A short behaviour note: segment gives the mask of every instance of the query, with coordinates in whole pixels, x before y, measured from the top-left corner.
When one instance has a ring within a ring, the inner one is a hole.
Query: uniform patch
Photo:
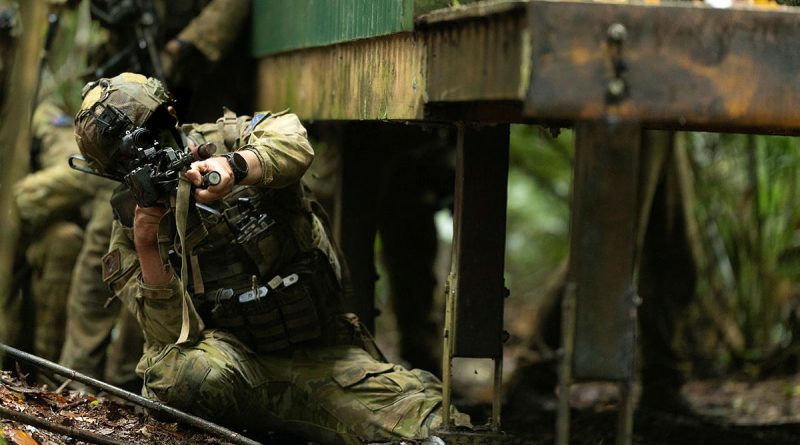
[[[103,265],[102,276],[103,274],[103,281],[107,280],[121,270],[121,257],[119,249],[115,249],[104,256],[102,261]]]
[[[72,118],[65,114],[59,114],[50,121],[50,125],[54,127],[65,128],[63,127],[68,127],[72,126],[73,122]]]
[[[259,113],[254,116],[253,117],[247,128],[245,132],[247,134],[251,133],[254,128],[258,125],[258,123],[262,121],[262,120],[270,115],[270,113]]]

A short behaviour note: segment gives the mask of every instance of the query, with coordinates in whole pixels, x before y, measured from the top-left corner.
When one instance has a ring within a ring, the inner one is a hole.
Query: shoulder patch
[[[60,128],[71,127],[74,121],[67,115],[62,113],[54,117],[50,122],[51,126]]]
[[[110,278],[121,271],[121,257],[119,249],[114,249],[103,257],[102,262],[103,267],[102,270],[102,276],[104,281],[106,281]]]
[[[271,114],[272,113],[269,112],[265,113],[258,113],[254,115],[247,128],[246,129],[245,133],[247,134],[251,133],[254,128],[263,120],[271,115]]]

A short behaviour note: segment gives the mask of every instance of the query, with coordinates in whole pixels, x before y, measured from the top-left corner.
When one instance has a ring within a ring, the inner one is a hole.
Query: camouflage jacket
[[[41,143],[41,151],[37,156],[42,168],[29,174],[14,184],[14,196],[19,216],[27,230],[34,231],[44,226],[50,221],[64,217],[65,213],[72,211],[89,202],[98,190],[113,187],[113,182],[106,179],[84,174],[70,168],[67,162],[70,155],[79,153],[75,140],[72,119],[66,115],[56,106],[47,101],[38,106],[34,114],[32,125],[33,134]]]
[[[235,116],[230,112],[215,123],[184,125],[181,130],[190,139],[199,144],[214,142],[219,151],[252,150],[261,162],[263,177],[257,186],[238,186],[224,199],[208,205],[224,215],[243,197],[263,199],[271,203],[279,203],[272,216],[284,230],[276,230],[274,234],[245,245],[235,245],[225,233],[225,225],[214,225],[201,218],[187,230],[187,243],[192,246],[190,254],[202,273],[193,275],[188,287],[194,299],[190,308],[190,339],[197,339],[207,324],[197,309],[197,289],[202,286],[206,294],[221,286],[239,290],[247,288],[251,272],[261,282],[268,280],[305,253],[313,250],[323,252],[337,278],[341,277],[340,263],[322,222],[303,203],[300,180],[313,159],[313,150],[306,138],[306,132],[295,115],[264,112],[253,116]],[[181,331],[184,288],[177,272],[167,286],[149,286],[141,281],[140,268],[132,240],[132,229],[115,220],[109,254],[104,259],[103,278],[135,315],[143,329],[147,344],[144,363],[168,345],[176,342]],[[241,257],[261,258],[255,269],[241,271]],[[170,224],[162,223],[158,239],[166,239],[169,245],[176,236],[170,232]],[[255,256],[248,249],[259,250]]]

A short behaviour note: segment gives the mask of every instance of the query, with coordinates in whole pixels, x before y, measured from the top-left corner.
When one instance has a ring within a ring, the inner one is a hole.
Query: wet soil
[[[683,444],[734,445],[779,445],[800,444],[800,375],[753,382],[731,379],[693,381],[683,387],[682,396],[687,403],[683,410],[668,406],[640,407],[635,416],[634,443],[652,445]],[[221,444],[225,441],[177,424],[156,420],[141,409],[101,397],[97,398],[74,391],[64,390],[58,393],[42,387],[31,387],[7,371],[0,374],[0,406],[66,426],[71,426],[106,436],[122,443],[141,444]],[[616,434],[618,395],[614,386],[606,384],[575,385],[570,395],[572,410],[571,443],[582,445],[614,444]],[[532,391],[524,397],[511,397],[503,412],[503,428],[510,444],[531,445],[552,444],[555,438],[555,410],[557,402],[555,394]],[[83,443],[72,438],[0,417],[0,444],[19,445]],[[472,405],[467,399],[458,403],[476,419],[487,419],[491,407],[482,401]],[[299,444],[294,441],[272,437],[261,439],[266,443]]]
[[[102,398],[98,398],[75,391],[64,390],[58,393],[41,387],[32,387],[4,370],[0,375],[0,406],[68,427],[72,427],[102,435],[126,444],[183,444],[187,443],[206,444],[221,444],[226,442],[181,426],[175,423],[161,422],[153,418],[141,409]],[[50,444],[71,444],[82,443],[70,438],[47,430],[4,418],[0,414],[0,445],[4,440],[9,444],[23,445]]]

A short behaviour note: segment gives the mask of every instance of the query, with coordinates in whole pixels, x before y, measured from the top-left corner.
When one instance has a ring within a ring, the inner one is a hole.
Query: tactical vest
[[[342,331],[343,289],[341,282],[341,266],[321,220],[302,185],[298,184],[280,189],[253,187],[237,187],[222,200],[209,204],[196,204],[190,212],[186,238],[189,251],[189,282],[185,284],[207,328],[227,330],[257,352],[273,352],[299,343],[328,344],[353,343],[352,339],[341,339],[342,335],[353,337],[352,327],[347,331]],[[169,262],[179,275],[181,266],[180,249],[173,218],[166,218],[159,229],[159,247],[164,261]],[[133,223],[130,210],[123,210],[124,188],[120,188],[112,200],[119,220],[128,227]]]

